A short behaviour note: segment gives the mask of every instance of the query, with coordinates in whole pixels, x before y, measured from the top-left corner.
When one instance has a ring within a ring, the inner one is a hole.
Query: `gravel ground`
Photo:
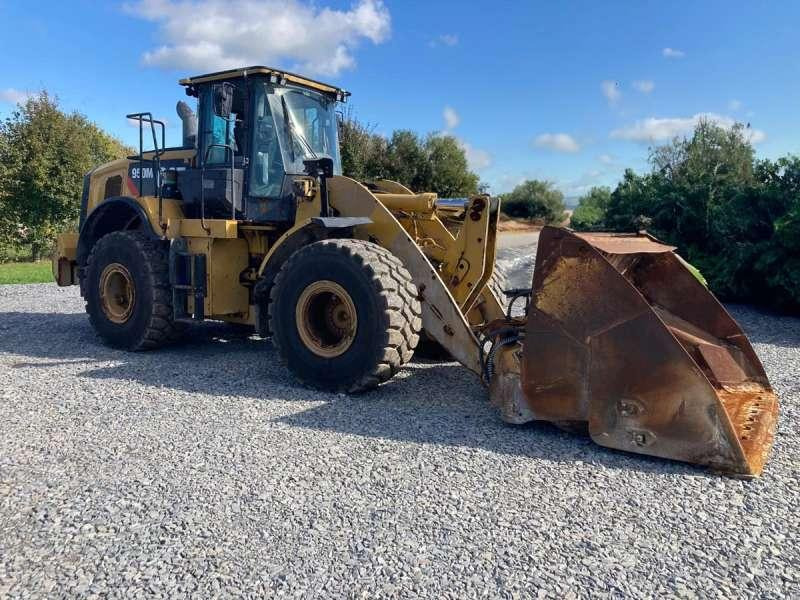
[[[691,466],[611,451],[543,424],[505,426],[487,404],[485,391],[470,373],[455,364],[412,364],[381,390],[356,398],[314,392],[295,386],[281,367],[269,342],[244,337],[219,326],[197,327],[187,345],[150,353],[129,354],[102,347],[90,328],[76,289],[48,285],[0,286],[0,597],[103,595],[287,595],[307,597],[457,597],[602,596],[799,597],[800,543],[798,516],[800,319],[773,316],[740,306],[729,307],[750,335],[781,398],[782,414],[774,451],[762,479],[748,482],[711,476]],[[507,248],[500,257],[513,267],[521,255]]]

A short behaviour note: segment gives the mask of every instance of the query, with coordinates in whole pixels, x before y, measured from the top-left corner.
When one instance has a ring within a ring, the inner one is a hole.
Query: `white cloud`
[[[464,152],[469,168],[474,171],[479,171],[484,169],[492,164],[492,157],[487,151],[474,147],[470,144],[459,137],[453,131],[461,122],[460,115],[451,107],[445,106],[443,113],[443,118],[445,122],[445,129],[438,135],[448,135],[453,137]]]
[[[591,170],[584,173],[576,179],[557,182],[558,186],[567,198],[572,198],[585,194],[592,188],[601,184],[606,174],[604,171],[596,170]]]
[[[559,152],[574,153],[580,151],[580,146],[574,138],[568,134],[564,133],[545,133],[538,136],[534,139],[534,145],[541,148],[544,148]]]
[[[457,138],[460,147],[461,147],[465,154],[468,165],[471,170],[478,171],[482,170],[488,167],[492,164],[492,157],[487,151],[476,148],[472,146],[468,143],[462,140]]]
[[[615,163],[615,161],[614,157],[608,154],[602,154],[598,156],[598,161],[606,165],[611,165]]]
[[[633,82],[633,87],[638,91],[645,94],[649,94],[654,90],[655,86],[654,82],[651,80],[637,80]]]
[[[650,118],[639,121],[630,126],[613,130],[610,134],[610,138],[640,142],[653,142],[669,140],[675,137],[690,134],[701,119],[713,122],[724,128],[730,129],[736,122],[733,118],[712,113],[698,113],[690,117],[666,118]],[[766,134],[762,130],[747,128],[744,135],[753,145],[766,140]]]
[[[494,185],[492,185],[492,189],[493,193],[498,194],[513,190],[516,187],[529,178],[524,175],[507,173],[502,173],[497,179]]]
[[[436,45],[440,44],[451,47],[458,45],[459,41],[458,35],[454,34],[445,33],[440,35],[434,40],[432,41],[431,45],[435,47]]]
[[[0,101],[13,104],[23,104],[30,98],[36,94],[11,88],[7,88],[0,91]]]
[[[677,58],[675,59],[683,58],[686,56],[685,52],[675,49],[668,47],[662,48],[662,55],[667,58]]]
[[[358,0],[349,11],[321,8],[314,2],[302,0],[141,0],[124,6],[129,14],[160,24],[159,39],[165,40],[162,45],[144,53],[143,60],[146,65],[166,68],[185,69],[206,72],[256,64],[282,65],[311,74],[334,75],[355,65],[354,51],[363,39],[378,45],[389,37],[391,26],[390,13],[381,0]]]
[[[601,89],[603,94],[611,105],[615,104],[621,97],[621,93],[617,82],[609,80],[605,80],[601,82]]]
[[[766,133],[762,130],[750,128],[748,127],[745,134],[746,138],[753,144],[759,144],[767,139]]]
[[[460,121],[460,117],[456,111],[450,106],[445,106],[443,112],[443,116],[445,124],[447,130],[451,130],[455,128],[459,125]]]
[[[741,109],[743,105],[741,101],[737,99],[731,99],[728,105],[729,110],[733,111],[737,111]]]

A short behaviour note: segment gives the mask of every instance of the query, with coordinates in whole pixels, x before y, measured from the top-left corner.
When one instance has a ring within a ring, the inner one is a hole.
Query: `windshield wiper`
[[[313,159],[319,158],[311,145],[301,132],[297,130],[290,116],[287,104],[284,95],[281,96],[281,101],[284,113],[284,119],[287,130],[291,138],[298,140],[310,153]],[[290,138],[290,144],[292,148],[292,161],[294,162],[296,159],[293,145]]]

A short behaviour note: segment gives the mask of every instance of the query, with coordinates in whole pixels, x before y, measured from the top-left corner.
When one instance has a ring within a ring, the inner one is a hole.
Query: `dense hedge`
[[[776,160],[756,160],[745,127],[724,129],[712,123],[700,122],[692,137],[652,149],[650,156],[651,172],[640,175],[628,169],[613,193],[597,188],[582,198],[571,225],[576,229],[628,231],[646,229],[658,237],[677,246],[680,253],[701,270],[713,291],[723,300],[752,302],[791,312],[800,311],[800,157],[789,156]]]
[[[565,218],[565,207],[563,193],[555,188],[551,182],[536,180],[527,180],[514,188],[512,192],[500,196],[501,202],[501,211],[508,216],[513,218],[530,220],[548,224],[555,224],[562,223]]]

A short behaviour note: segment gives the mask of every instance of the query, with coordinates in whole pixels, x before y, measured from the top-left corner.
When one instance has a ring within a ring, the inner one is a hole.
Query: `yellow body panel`
[[[55,252],[52,258],[52,267],[54,279],[59,286],[67,286],[77,284],[76,268],[75,264],[78,240],[79,235],[75,232],[69,232],[58,236],[56,242],[56,247]]]
[[[224,320],[235,320],[239,322],[250,322],[249,290],[240,283],[240,274],[249,267],[249,256],[247,242],[242,238],[229,239],[190,237],[186,239],[189,250],[192,254],[203,254],[207,255],[206,292],[204,307],[206,317]],[[193,299],[189,297],[189,308],[193,309]]]
[[[175,218],[177,219],[167,219],[167,227],[165,233],[165,237],[169,239],[174,239],[178,237],[190,237],[234,239],[238,237],[238,221],[222,219],[207,219],[203,222],[198,219]],[[157,217],[157,206],[155,216]]]

